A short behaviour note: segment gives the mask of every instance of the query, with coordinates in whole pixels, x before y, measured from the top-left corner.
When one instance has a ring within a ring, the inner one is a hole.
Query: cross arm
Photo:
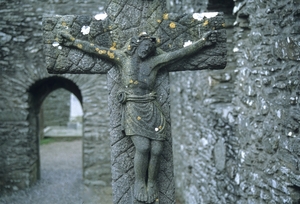
[[[162,56],[161,60],[168,72],[178,71],[212,69],[221,69],[225,68],[227,59],[226,36],[226,25],[225,25],[223,13],[215,12],[210,13],[197,13],[184,15],[172,14],[166,14],[164,19],[161,23],[158,31],[160,43],[159,48],[170,54]],[[209,40],[214,43],[211,43],[204,42],[202,38],[210,32],[213,33],[213,39]],[[185,45],[190,44],[189,47]]]
[[[77,39],[74,37],[69,33],[65,31],[60,32],[60,34],[63,38],[67,40],[68,41],[63,44],[67,46],[75,47],[83,51],[88,53],[97,55],[99,57],[113,62],[114,63],[118,64],[122,61],[119,60],[123,58],[122,53],[121,51],[114,49],[107,48],[84,40]]]
[[[183,58],[200,51],[202,49],[207,46],[209,46],[215,43],[215,34],[218,32],[216,31],[209,31],[205,33],[204,33],[200,39],[193,43],[185,46],[184,47],[172,52],[166,52],[162,54],[155,58],[155,60],[157,63],[156,67],[160,68],[173,63]]]
[[[44,52],[47,71],[53,74],[61,74],[65,73],[76,74],[105,74],[115,65],[118,51],[113,48],[109,32],[113,26],[109,19],[102,20],[98,20],[91,16],[85,16],[67,15],[65,16],[53,15],[43,17],[43,34]],[[87,27],[91,30],[88,34],[82,32],[83,28]]]

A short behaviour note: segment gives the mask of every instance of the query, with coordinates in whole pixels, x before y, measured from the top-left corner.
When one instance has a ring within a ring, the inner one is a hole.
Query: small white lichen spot
[[[205,146],[208,144],[208,140],[204,138],[200,138],[202,139],[200,140],[204,147]]]
[[[56,47],[59,46],[59,43],[57,42],[53,42],[52,45],[52,46]]]
[[[236,175],[235,179],[234,179],[237,184],[240,184],[240,178],[239,174],[236,174]]]
[[[218,12],[208,12],[204,13],[195,13],[193,14],[193,18],[199,21],[201,21],[204,17],[209,18],[210,18],[214,17],[218,15]]]
[[[90,30],[90,27],[88,26],[83,26],[81,29],[82,34],[85,35],[89,34]]]
[[[238,52],[239,50],[236,46],[233,50],[233,52]]]
[[[192,44],[193,42],[189,40],[188,41],[184,43],[183,47],[186,47]]]
[[[155,128],[156,133],[159,129],[160,128]]]
[[[241,151],[241,162],[243,163],[245,159],[245,152],[243,151]]]
[[[106,13],[101,13],[103,14],[98,14],[93,17],[97,20],[102,20],[106,19],[107,15]]]
[[[62,46],[58,46],[58,49],[61,50],[62,48]]]

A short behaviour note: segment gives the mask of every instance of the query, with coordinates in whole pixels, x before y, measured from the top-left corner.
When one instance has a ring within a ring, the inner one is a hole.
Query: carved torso
[[[147,59],[143,61],[133,58],[134,59],[127,58],[127,59],[122,67],[120,65],[121,76],[121,80],[126,91],[132,94],[139,95],[143,95],[148,94],[152,92],[154,87],[157,73],[157,69],[154,69],[153,64],[150,59]]]

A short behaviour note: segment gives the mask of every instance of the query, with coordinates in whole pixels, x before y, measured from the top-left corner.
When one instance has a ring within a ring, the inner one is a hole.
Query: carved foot
[[[146,202],[148,198],[147,193],[147,191],[145,183],[139,182],[135,182],[134,189],[134,196],[137,200],[142,202]]]
[[[153,203],[158,197],[158,188],[156,182],[149,182],[148,185],[148,198],[147,203]]]

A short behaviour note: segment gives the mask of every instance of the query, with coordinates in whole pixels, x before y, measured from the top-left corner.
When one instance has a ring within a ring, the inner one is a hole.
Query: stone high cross
[[[226,64],[226,37],[222,13],[210,13],[187,15],[170,14],[165,11],[165,1],[159,0],[134,0],[130,1],[116,0],[111,0],[106,9],[107,14],[101,14],[94,16],[49,16],[43,18],[44,40],[44,48],[47,68],[50,73],[97,74],[107,74],[109,94],[110,124],[111,144],[112,148],[113,204],[142,203],[157,203],[166,204],[175,203],[174,194],[174,183],[172,153],[172,142],[170,126],[169,87],[168,72],[190,70],[215,69],[223,69]]]

